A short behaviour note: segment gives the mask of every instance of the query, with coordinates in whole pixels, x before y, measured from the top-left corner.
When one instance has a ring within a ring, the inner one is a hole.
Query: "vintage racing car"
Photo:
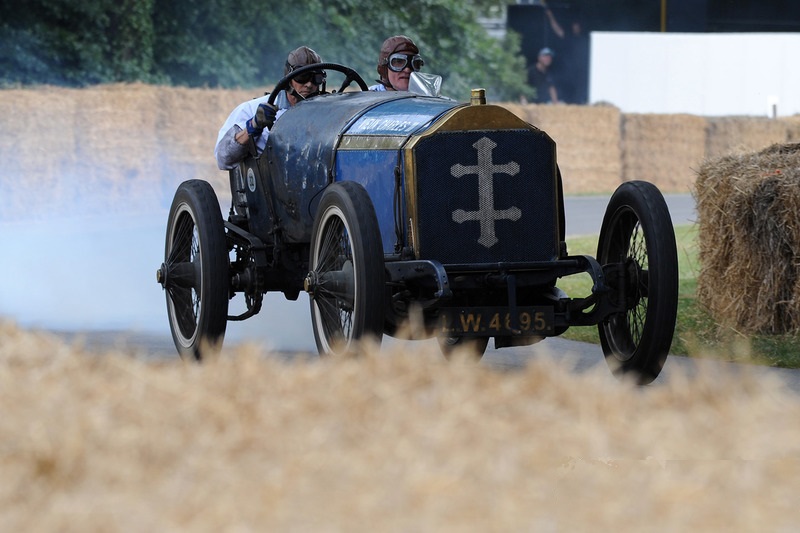
[[[436,95],[437,77],[414,75],[413,92],[369,92],[363,79],[352,69],[330,62],[299,68],[277,83],[272,96],[287,87],[291,78],[316,68],[344,75],[341,87],[296,104],[273,125],[264,153],[249,157],[230,173],[231,207],[224,221],[216,194],[208,181],[188,180],[178,187],[169,213],[164,260],[156,275],[166,294],[168,317],[175,345],[182,356],[200,359],[209,342],[221,344],[228,320],[243,320],[259,313],[265,292],[280,291],[291,301],[308,292],[315,343],[322,354],[349,350],[358,338],[397,334],[412,316],[418,325],[415,336],[436,336],[445,355],[462,345],[482,355],[492,337],[496,348],[524,345],[565,332],[571,326],[598,326],[602,350],[615,376],[629,375],[644,385],[657,377],[669,353],[677,312],[677,256],[672,220],[661,192],[643,180],[622,183],[611,197],[601,226],[596,257],[568,254],[565,239],[564,203],[555,143],[546,133],[499,106],[486,104],[482,89],[474,90],[468,104]],[[555,285],[560,278],[586,272],[594,282],[590,294],[572,298]],[[229,302],[242,292],[245,312],[229,317]],[[360,90],[344,90],[355,83]]]

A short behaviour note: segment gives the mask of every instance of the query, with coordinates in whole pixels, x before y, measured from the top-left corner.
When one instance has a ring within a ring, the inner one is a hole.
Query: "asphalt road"
[[[103,218],[83,217],[69,220],[0,222],[0,242],[6,252],[0,265],[0,316],[11,318],[23,327],[55,332],[71,342],[80,342],[92,350],[118,349],[138,356],[162,358],[176,357],[167,322],[163,292],[155,281],[154,272],[162,260],[166,212],[143,215],[104,214]],[[229,346],[244,342],[260,344],[279,353],[315,353],[307,299],[303,295],[295,302],[288,302],[280,295],[268,293],[262,313],[243,322],[229,324],[225,343]],[[605,364],[600,346],[551,337],[532,347],[488,349],[483,363],[499,369],[518,369],[535,357],[555,356],[573,366],[577,372],[590,371]],[[567,236],[597,234],[609,197],[580,196],[566,198]],[[749,366],[700,361],[671,356],[656,384],[662,383],[685,371],[691,375],[707,364],[747,370]],[[692,224],[696,218],[693,198],[687,194],[665,195],[674,224]],[[798,372],[758,368],[757,372],[776,373],[784,377],[793,389],[800,391]],[[384,342],[387,346],[400,341],[386,337]],[[408,349],[416,349],[413,342]]]
[[[119,349],[138,356],[161,358],[177,357],[167,326],[164,299],[153,275],[163,253],[164,219],[152,216],[123,218],[119,223],[98,225],[86,221],[77,227],[60,225],[46,256],[50,259],[55,256],[62,258],[55,266],[78,264],[73,270],[50,272],[49,279],[72,280],[49,293],[45,288],[47,306],[34,306],[35,318],[29,305],[17,309],[22,324],[54,331],[71,342],[81,342],[91,350]],[[307,300],[302,295],[297,302],[287,302],[280,295],[268,294],[262,314],[240,323],[230,323],[225,342],[229,346],[244,342],[260,344],[283,355],[315,353]],[[490,346],[482,363],[503,370],[519,369],[536,357],[555,357],[570,365],[578,372],[601,370],[614,380],[606,368],[601,348],[595,345],[551,337],[533,346],[495,350]],[[705,370],[718,372],[724,369],[740,372],[752,371],[765,375],[778,375],[795,391],[800,392],[800,372],[670,356],[655,385],[666,383],[678,376],[693,375]],[[591,196],[566,197],[567,236],[597,234],[609,197]],[[674,225],[691,224],[696,220],[694,199],[688,194],[665,195]],[[31,224],[11,228],[24,243],[43,238],[44,231]],[[16,276],[0,276],[0,282],[32,275],[30,264],[37,265],[37,249],[24,254],[28,268],[15,271]],[[90,249],[103,251],[107,262],[101,265],[85,262],[71,255],[88,253]],[[84,304],[80,313],[62,308],[60,301],[76,298]],[[14,306],[3,299],[0,314],[14,315]],[[76,228],[92,242],[84,245],[74,239]],[[0,240],[5,244],[12,232],[0,225]],[[409,351],[417,349],[419,343],[436,343],[430,340],[407,343]],[[384,346],[392,346],[402,342],[385,336]],[[70,246],[57,248],[54,255],[52,243],[71,242]],[[0,287],[0,294],[9,295],[9,287]],[[69,294],[69,287],[76,288],[80,294]],[[64,319],[71,316],[78,319],[76,324]]]
[[[593,196],[570,196],[565,198],[566,230],[567,236],[588,235],[595,235],[599,233],[600,228],[609,197],[591,195]],[[694,224],[697,218],[694,198],[689,194],[667,194],[663,196],[667,203],[674,226],[675,225]]]
[[[169,336],[163,291],[155,280],[155,272],[163,260],[167,207],[162,210],[145,214],[129,214],[122,210],[76,216],[68,219],[37,218],[0,223],[0,239],[4,252],[0,267],[0,316],[10,317],[23,326],[70,331],[126,331]],[[229,324],[228,337],[234,341],[254,338],[269,339],[280,349],[314,349],[307,300],[303,296],[296,302],[288,302],[279,294],[269,293],[261,314],[243,322]],[[603,196],[584,196],[566,198],[567,235],[598,234],[609,197]],[[694,203],[690,194],[666,196],[675,225],[694,221]],[[235,307],[241,297],[233,300]]]

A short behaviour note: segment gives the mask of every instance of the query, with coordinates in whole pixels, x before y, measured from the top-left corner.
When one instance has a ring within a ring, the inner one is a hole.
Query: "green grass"
[[[800,337],[793,335],[773,335],[745,336],[729,328],[721,327],[697,301],[696,296],[697,275],[699,271],[697,236],[697,225],[684,225],[675,227],[678,254],[679,286],[678,315],[671,353],[699,357],[709,357],[791,368],[800,368]],[[573,298],[590,294],[592,283],[588,273],[559,279],[558,286]],[[569,255],[588,255],[596,257],[597,235],[567,239]],[[596,327],[573,327],[563,334],[564,338],[594,343],[600,343]]]

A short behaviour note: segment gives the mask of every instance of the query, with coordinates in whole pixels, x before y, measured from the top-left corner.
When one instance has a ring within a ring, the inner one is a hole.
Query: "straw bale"
[[[761,150],[774,144],[780,144],[788,142],[790,125],[787,121],[771,119],[764,117],[709,117],[707,121],[708,132],[707,136],[706,159],[717,158],[733,152],[749,152]]]
[[[689,192],[694,184],[695,171],[704,158],[706,142],[706,123],[704,118],[691,115],[626,114],[623,118],[622,164],[624,181],[639,180],[651,181],[663,191],[680,192]]]
[[[524,106],[516,105],[509,108],[523,119],[547,132],[557,142],[558,160],[563,179],[565,194],[596,193],[610,193],[622,182],[620,147],[621,143],[620,120],[621,114],[617,108],[609,106],[577,106],[569,105],[551,106],[530,104]]]
[[[786,117],[779,120],[786,125],[787,131],[787,142],[793,143],[800,142],[800,115],[792,115],[794,116]]]
[[[500,105],[514,114],[519,118],[527,122],[530,122],[528,115],[528,104],[508,103],[499,103],[496,105]]]
[[[134,84],[113,84],[80,89],[46,87],[4,90],[0,99],[0,160],[4,161],[0,173],[0,218],[35,216],[39,213],[72,215],[88,209],[103,211],[123,201],[129,210],[146,210],[168,205],[178,183],[186,179],[201,178],[210,181],[222,198],[229,194],[226,173],[217,169],[213,154],[217,133],[228,114],[239,102],[258,94],[250,91],[173,88]]]
[[[697,289],[698,300],[706,307],[720,324],[750,334],[797,333],[800,329],[800,261],[800,144],[774,145],[756,153],[734,154],[705,162],[698,173],[696,192],[699,232],[699,257],[701,265]]]
[[[207,179],[215,188],[224,206],[229,200],[228,174],[217,169],[212,155],[219,128],[231,110],[242,101],[260,95],[262,90],[224,90],[153,86],[141,84],[115,84],[76,89],[45,87],[0,90],[0,219],[106,210],[123,202],[129,210],[145,211],[168,206],[179,182],[192,178]],[[518,116],[547,132],[556,142],[566,193],[611,193],[622,180],[645,179],[656,184],[664,193],[689,191],[694,181],[693,168],[698,168],[708,153],[714,156],[735,148],[760,148],[765,142],[800,141],[800,116],[768,121],[749,117],[709,119],[684,115],[623,115],[612,106],[526,105],[500,103]]]
[[[633,530],[716,531],[735,529],[743,531],[792,531],[800,517],[794,494],[800,470],[797,444],[800,433],[800,399],[774,377],[713,367],[689,377],[676,371],[670,383],[641,389],[613,380],[605,367],[578,373],[548,358],[532,358],[526,369],[502,373],[468,360],[443,361],[434,342],[408,349],[366,350],[361,357],[285,360],[250,347],[227,348],[220,357],[200,365],[127,356],[120,352],[94,354],[0,322],[0,472],[0,531],[81,531],[582,531]]]

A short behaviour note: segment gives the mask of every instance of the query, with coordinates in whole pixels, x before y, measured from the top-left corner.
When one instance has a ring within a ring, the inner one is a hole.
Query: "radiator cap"
[[[476,88],[471,90],[470,105],[485,105],[486,101],[485,88]]]

